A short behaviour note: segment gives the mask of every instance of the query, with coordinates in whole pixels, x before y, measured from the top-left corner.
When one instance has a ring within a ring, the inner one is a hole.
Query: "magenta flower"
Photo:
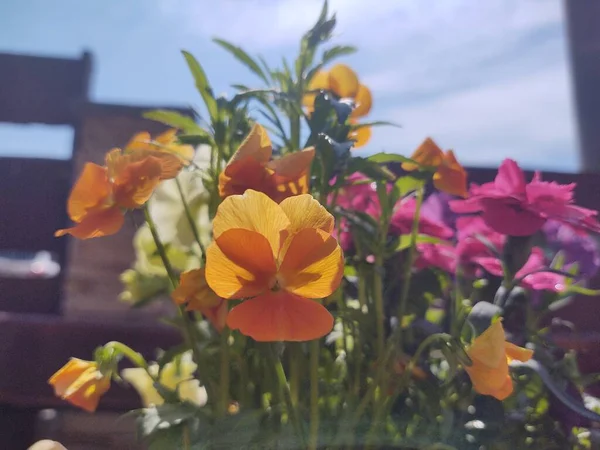
[[[408,197],[398,202],[395,206],[390,225],[390,233],[396,235],[411,234],[413,223],[416,210],[416,200],[412,197]],[[427,214],[427,210],[422,207],[419,219],[418,229],[419,233],[443,239],[447,239],[453,236],[454,232],[451,228]]]
[[[506,158],[501,165],[494,181],[480,185],[472,185],[470,189],[470,195],[469,199],[452,201],[450,205],[453,211],[459,213],[480,213],[486,224],[499,233],[514,236],[529,236],[538,231],[548,219],[551,219],[570,224],[575,227],[600,232],[600,225],[596,219],[597,212],[577,206],[573,204],[573,196],[574,184],[562,185],[555,182],[542,182],[540,173],[536,172],[530,183],[526,183],[524,174],[515,161]]]
[[[547,290],[559,292],[565,289],[565,276],[544,270],[547,269],[543,250],[537,247],[534,247],[526,263],[515,275],[515,280],[520,280],[519,284],[526,288],[533,290]],[[503,277],[503,270],[501,261],[497,258],[493,256],[477,257],[475,261],[480,265],[488,272],[493,275]]]
[[[478,235],[484,237],[494,247],[497,252],[501,252],[506,236],[496,232],[486,225],[482,218],[474,216],[462,217],[457,220],[457,241],[455,245],[447,243],[422,243],[417,246],[420,256],[417,262],[417,268],[436,267],[450,273],[455,273],[459,264],[465,276],[475,276],[479,266],[476,262],[478,258],[494,256],[493,252],[479,239]]]

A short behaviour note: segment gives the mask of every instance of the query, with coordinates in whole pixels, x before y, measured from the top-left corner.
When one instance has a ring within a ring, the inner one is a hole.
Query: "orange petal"
[[[288,229],[292,234],[302,229],[309,228],[320,229],[328,233],[332,233],[334,226],[334,218],[318,201],[308,194],[304,194],[285,199],[280,204],[280,206],[290,221],[290,225]]]
[[[179,286],[170,294],[176,304],[182,305],[187,303],[187,310],[195,310],[200,311],[217,306],[221,303],[221,298],[217,296],[207,284],[205,273],[205,268],[201,268],[188,271],[181,274]]]
[[[175,139],[176,139],[177,129],[173,128],[171,128],[160,134],[154,139],[155,142],[159,144],[164,146],[168,146],[174,143]]]
[[[442,163],[438,168],[433,178],[434,186],[439,190],[456,196],[467,197],[467,174],[465,169],[459,164],[451,150],[449,150],[445,155]]]
[[[79,239],[87,239],[111,235],[117,233],[124,223],[124,215],[118,207],[112,207],[100,211],[87,214],[80,222],[71,228],[58,230],[55,232],[55,236],[58,237],[69,234]]]
[[[282,208],[264,193],[248,189],[243,195],[235,195],[227,197],[218,208],[216,215],[213,221],[213,234],[217,239],[227,230],[236,228],[254,231],[266,238],[272,249],[272,255],[278,255],[281,244],[287,235],[286,228],[291,224]]]
[[[366,115],[370,112],[372,105],[372,96],[370,90],[365,86],[361,84],[354,98],[356,105],[355,109],[352,111],[351,116],[353,118],[357,118],[362,117]]]
[[[89,412],[94,412],[97,408],[100,398],[110,387],[110,378],[101,376],[97,369],[90,367],[70,386],[62,397],[64,400]]]
[[[465,368],[473,384],[475,391],[483,395],[490,395],[502,400],[512,393],[512,381],[508,372],[508,366],[505,361],[497,368],[493,369],[481,364],[475,363],[470,367]]]
[[[228,326],[233,329],[239,329],[241,333],[252,338],[257,341],[267,342],[280,341],[307,341],[320,338],[330,332],[333,326],[333,318],[326,308],[315,301],[300,297],[284,291],[268,292],[256,298],[244,301],[230,311],[227,320]]]
[[[215,328],[218,332],[222,331],[226,324],[227,319],[228,315],[228,305],[225,300],[221,299],[220,303],[216,306],[201,311],[205,317]]]
[[[220,234],[212,244],[207,248],[206,277],[207,283],[217,295],[223,298],[242,298],[255,296],[273,287],[277,270],[270,244],[264,236],[254,231],[236,228],[227,230]]]
[[[443,162],[443,152],[431,138],[426,138],[424,142],[418,147],[411,157],[411,159],[423,166],[436,168]],[[417,170],[420,167],[415,164],[406,162],[402,164],[402,168],[407,171]]]
[[[350,132],[348,137],[355,141],[353,147],[354,149],[359,148],[367,144],[370,139],[372,134],[371,127],[367,126],[363,126]]]
[[[231,163],[219,176],[219,196],[223,199],[231,195],[242,195],[249,189],[265,193],[270,196],[276,191],[275,186],[271,171],[267,170],[264,164],[255,160],[251,156]]]
[[[472,345],[467,351],[470,358],[475,361],[490,368],[495,368],[506,363],[505,344],[505,333],[501,321],[497,320],[480,335],[476,337]]]
[[[342,98],[354,98],[359,90],[359,81],[357,76],[351,68],[343,64],[336,64],[329,72],[329,79],[330,89],[338,96]]]
[[[335,291],[340,284],[343,273],[343,256],[342,251],[335,238],[320,229],[304,229],[297,232],[292,238],[287,249],[281,258],[282,262],[279,269],[278,278],[281,287],[300,296],[311,298],[321,298],[326,297]]]
[[[122,207],[130,209],[137,208],[147,202],[161,179],[162,171],[162,165],[159,159],[152,156],[148,156],[141,160],[127,164],[118,174],[113,183],[113,190],[115,202]]]
[[[70,358],[70,360],[61,368],[55,373],[52,376],[47,382],[54,387],[55,393],[58,396],[62,396],[73,382],[92,365],[95,367],[94,363],[76,358]]]
[[[143,150],[147,149],[152,139],[150,133],[144,131],[138,133],[134,135],[130,141],[126,144],[125,149],[128,151],[134,151]]]
[[[291,153],[281,158],[271,161],[266,167],[272,171],[272,182],[275,188],[275,192],[271,194],[273,199],[277,202],[294,195],[304,194],[309,191],[309,178],[310,168],[314,155],[314,148],[311,147],[298,152]]]
[[[73,221],[78,222],[82,219],[89,209],[97,207],[107,200],[110,193],[110,184],[108,180],[106,168],[93,163],[86,163],[80,176],[74,186],[70,194],[68,201],[67,208],[69,216]]]
[[[330,89],[329,77],[329,73],[325,71],[318,71],[313,77],[309,83],[307,90],[309,91],[326,90]],[[314,102],[317,94],[315,93],[304,94],[302,102],[304,106],[310,109],[314,109]]]
[[[517,360],[523,362],[525,362],[531,359],[533,355],[533,350],[517,346],[509,342],[505,342],[505,350],[508,360]]]
[[[270,160],[272,153],[272,145],[268,135],[266,129],[259,124],[255,124],[248,135],[234,154],[228,164],[228,165],[234,162],[247,157],[252,157],[257,161],[265,164]]]

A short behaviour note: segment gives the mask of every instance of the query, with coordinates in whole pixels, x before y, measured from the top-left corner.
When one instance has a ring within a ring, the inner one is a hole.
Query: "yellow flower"
[[[473,364],[465,369],[471,379],[475,391],[481,394],[493,396],[499,400],[503,400],[509,396],[513,390],[512,380],[509,374],[509,364],[512,360],[527,361],[533,356],[532,350],[519,347],[505,340],[505,333],[501,321],[496,321],[490,327],[474,340],[473,344],[468,348],[467,353]]]
[[[160,374],[159,381],[160,385],[164,388],[177,393],[179,400],[189,402],[199,406],[204,406],[207,400],[205,388],[200,386],[198,380],[192,376],[198,366],[192,360],[190,352],[186,352],[181,357],[179,361],[172,361],[166,364]],[[159,368],[157,363],[150,364],[149,371],[152,377],[142,368],[132,368],[124,369],[121,373],[122,377],[133,386],[140,396],[143,404],[146,407],[164,404],[164,400],[155,387],[153,377],[158,377]]]
[[[95,411],[99,402],[100,398],[110,387],[110,377],[100,372],[96,362],[87,361],[75,358],[71,358],[68,363],[56,372],[48,381],[54,388],[55,394],[68,402],[85,410],[91,412]]]
[[[343,64],[337,64],[328,71],[323,70],[316,73],[309,83],[307,91],[316,91],[323,90],[328,91],[339,98],[350,99],[354,102],[355,107],[350,115],[351,123],[356,124],[358,118],[366,116],[370,111],[372,107],[372,96],[370,91],[365,85],[361,84],[357,75],[351,68]],[[358,148],[363,146],[369,141],[371,134],[371,127],[363,127],[350,133],[349,138],[356,140],[353,148]],[[304,95],[303,100],[303,104],[310,115],[314,109],[314,102],[317,94],[313,92]]]

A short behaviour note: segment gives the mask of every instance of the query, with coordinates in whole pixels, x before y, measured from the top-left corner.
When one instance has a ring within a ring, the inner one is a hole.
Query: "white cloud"
[[[380,128],[375,130],[370,150],[375,152],[383,150],[410,154],[425,137],[431,136],[444,148],[453,148],[461,161],[468,165],[480,166],[497,164],[506,157],[512,157],[527,167],[555,168],[561,170],[575,170],[574,133],[568,86],[568,80],[565,68],[556,68],[511,81],[494,84],[459,92],[405,108],[395,107],[381,113],[383,117],[402,124],[404,129]]]
[[[334,41],[357,45],[360,53],[346,58],[374,93],[374,107],[370,118],[392,120],[403,124],[404,130],[378,128],[375,132],[370,151],[390,150],[409,152],[427,135],[432,134],[445,146],[453,146],[467,163],[478,165],[497,163],[506,156],[516,157],[527,165],[552,166],[566,170],[576,170],[574,121],[572,115],[561,1],[552,0],[391,0],[330,0],[330,11],[336,12],[338,24]],[[315,22],[322,5],[322,0],[221,0],[208,6],[196,0],[157,0],[163,4],[163,11],[182,21],[185,32],[198,36],[218,35],[241,45],[252,53],[263,53],[277,62],[282,54],[293,56],[300,36]]]

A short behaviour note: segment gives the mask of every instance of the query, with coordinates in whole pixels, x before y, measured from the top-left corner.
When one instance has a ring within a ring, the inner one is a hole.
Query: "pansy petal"
[[[311,164],[315,154],[315,150],[312,146],[301,151],[290,153],[280,158],[274,160],[268,163],[267,167],[273,170],[275,176],[279,178],[281,181],[294,180],[309,170]]]
[[[502,363],[506,364],[505,347],[505,333],[501,321],[497,320],[480,335],[476,338],[471,346],[467,351],[470,358],[490,368],[496,368],[502,365]]]
[[[254,231],[236,228],[224,231],[207,249],[206,280],[211,289],[219,296],[225,298],[242,298],[255,296],[271,288],[277,270],[270,244],[264,236]]]
[[[213,221],[213,234],[216,239],[227,230],[236,228],[254,231],[265,237],[271,246],[273,255],[277,255],[286,234],[285,229],[290,226],[290,221],[279,205],[263,193],[249,189],[242,195],[235,195],[227,197],[218,208],[217,213]]]
[[[333,318],[324,306],[315,301],[300,297],[284,291],[268,292],[258,297],[243,302],[232,309],[227,318],[227,325],[233,329],[238,329],[243,334],[252,338],[257,341],[269,342],[280,341],[307,341],[320,338],[330,332],[333,326]]]
[[[77,224],[71,228],[58,230],[55,232],[55,236],[58,237],[69,234],[78,239],[86,239],[107,236],[117,233],[124,223],[124,215],[118,207],[112,207],[96,212],[91,213],[87,215]]]
[[[359,81],[355,72],[349,67],[343,64],[336,64],[329,72],[329,79],[330,89],[338,96],[342,98],[353,98],[357,94],[359,87]]]
[[[162,170],[162,165],[160,160],[152,156],[148,156],[138,161],[132,162],[126,165],[117,176],[113,183],[113,188],[114,200],[120,207],[131,209],[137,208],[146,203],[161,180]]]
[[[313,298],[322,298],[331,294],[339,286],[343,272],[343,258],[342,251],[335,238],[320,229],[303,229],[292,236],[284,255],[280,255],[282,262],[279,269],[278,278],[282,288],[304,297]]]
[[[533,355],[533,350],[521,347],[507,341],[505,344],[505,350],[507,357],[509,360],[515,360],[523,362],[529,361]]]
[[[412,160],[420,164],[421,166],[437,168],[442,163],[443,157],[443,153],[439,146],[430,138],[426,138],[424,142],[415,150],[411,157]],[[402,169],[409,171],[413,171],[419,168],[416,164],[405,162],[402,165]]]
[[[363,126],[350,132],[349,138],[355,141],[352,148],[358,148],[362,147],[368,143],[371,137],[372,133],[371,127],[367,126]]]
[[[467,175],[466,171],[458,162],[455,157],[453,152],[450,149],[444,156],[443,163],[440,165],[433,178],[434,186],[439,190],[455,196],[467,197]]]
[[[89,209],[99,205],[106,200],[110,192],[110,184],[107,177],[107,169],[94,163],[86,163],[80,176],[74,186],[70,194],[67,205],[68,214],[71,219],[76,222],[80,221]]]
[[[280,206],[290,221],[290,225],[288,229],[291,233],[295,233],[300,230],[308,228],[319,229],[332,234],[334,226],[334,218],[311,194],[305,194],[287,198],[280,203]]]
[[[351,112],[351,117],[358,118],[366,115],[370,112],[372,105],[372,98],[371,91],[365,86],[361,84],[354,98],[356,105],[355,109]]]
[[[265,128],[258,124],[255,124],[236,152],[234,154],[229,162],[229,164],[247,157],[251,157],[257,161],[265,164],[270,160],[272,153],[272,144]]]

